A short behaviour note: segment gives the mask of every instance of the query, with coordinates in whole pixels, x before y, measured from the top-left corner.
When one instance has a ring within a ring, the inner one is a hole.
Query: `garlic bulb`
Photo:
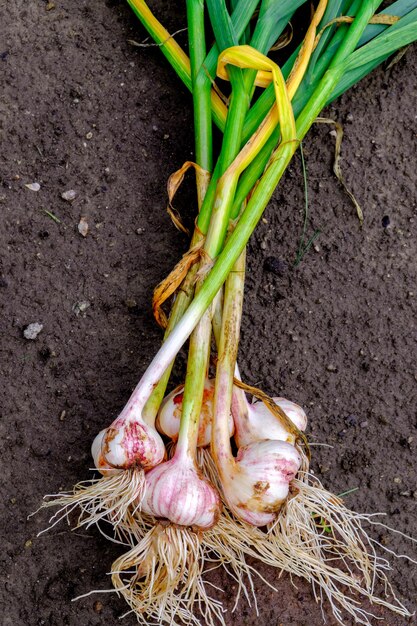
[[[267,439],[285,441],[293,445],[295,444],[295,436],[286,430],[284,426],[262,401],[258,401],[252,404],[248,403],[244,395],[238,399],[236,395],[242,391],[235,391],[232,403],[232,411],[236,427],[235,438],[238,448],[260,440]],[[307,417],[302,407],[284,398],[276,397],[272,399],[276,405],[279,406],[300,431],[305,431],[307,424]]]
[[[214,487],[196,468],[192,460],[188,458],[174,458],[159,465],[147,473],[145,477],[146,487],[145,495],[141,507],[144,512],[159,518],[166,519],[175,524],[183,526],[205,529],[212,527],[217,521],[220,514],[221,506],[220,496]]]
[[[288,495],[290,482],[296,475],[301,463],[300,455],[292,445],[284,441],[268,440],[263,440],[241,447],[238,452],[236,459],[222,460],[221,480],[224,494],[229,505],[236,515],[248,523],[257,526],[263,526],[273,521],[277,513]]]
[[[159,432],[169,437],[175,442],[178,437],[180,422],[182,411],[182,403],[184,390],[184,386],[180,385],[169,394],[165,398],[161,405],[156,422],[156,426]],[[215,382],[213,379],[206,379],[204,387],[203,401],[200,418],[198,438],[197,446],[204,447],[209,445],[211,440],[211,436],[213,413],[213,406]],[[229,419],[229,426],[230,438],[233,434],[234,430],[234,423],[231,413]]]
[[[162,462],[166,455],[165,446],[158,432],[151,426],[140,419],[129,419],[117,418],[110,427],[100,432],[95,439],[92,445],[92,454],[96,468],[104,475],[109,468],[126,469],[136,466],[142,469],[149,469]]]

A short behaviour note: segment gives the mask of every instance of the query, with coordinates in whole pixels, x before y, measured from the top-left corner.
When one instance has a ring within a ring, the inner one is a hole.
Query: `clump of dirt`
[[[26,520],[45,494],[67,488],[90,475],[90,443],[95,434],[118,413],[161,340],[150,306],[152,288],[167,274],[187,246],[187,239],[174,229],[165,211],[167,176],[193,155],[191,98],[155,48],[133,48],[128,39],[144,40],[145,34],[123,1],[13,2],[0,5],[2,31],[0,62],[2,73],[1,233],[2,369],[1,403],[2,515],[2,626],[87,625],[114,623],[127,609],[116,595],[89,596],[73,604],[70,599],[90,590],[110,588],[109,567],[121,551],[94,531],[69,533],[63,523],[50,534],[35,536],[47,524],[44,515]],[[309,235],[318,229],[320,234],[299,265],[294,265],[303,224],[303,186],[299,158],[295,158],[249,245],[248,276],[240,359],[245,380],[303,404],[310,417],[310,440],[328,445],[314,447],[316,473],[336,494],[357,487],[345,500],[356,510],[385,512],[387,524],[416,537],[416,401],[416,164],[415,151],[417,100],[415,49],[411,48],[398,64],[388,70],[381,68],[331,107],[327,115],[344,123],[343,166],[345,178],[363,206],[366,222],[361,229],[352,206],[332,174],[333,140],[327,127],[314,128],[304,143],[310,199]],[[307,582],[279,579],[280,596],[258,584],[259,624],[321,626],[328,607],[317,605]],[[416,596],[415,567],[403,560],[394,562],[392,584],[410,608]],[[185,25],[184,9],[155,2],[154,9],[172,32]],[[404,554],[413,550],[402,537],[375,530],[375,534],[388,548]],[[243,603],[227,622],[239,626],[253,623],[255,612]],[[180,192],[180,209],[191,222],[195,203],[191,187]],[[226,589],[226,605],[232,609],[231,584],[221,574],[215,581]],[[404,626],[404,620],[378,611],[388,626]],[[23,333],[34,322],[43,327],[31,340]],[[180,358],[174,380],[181,381],[183,362]],[[277,575],[261,566],[261,573],[272,581]],[[130,615],[122,623],[131,626],[137,621]],[[84,237],[79,224],[89,224]],[[186,32],[177,37],[185,46]]]

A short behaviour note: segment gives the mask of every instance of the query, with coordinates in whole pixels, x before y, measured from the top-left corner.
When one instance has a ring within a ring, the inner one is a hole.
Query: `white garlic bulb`
[[[156,426],[159,432],[169,437],[175,442],[178,436],[182,411],[182,403],[184,391],[184,386],[180,385],[165,397],[161,405],[156,422]],[[197,446],[201,447],[205,447],[209,445],[211,440],[215,381],[212,379],[206,379],[204,387],[203,402],[200,417]],[[230,436],[232,436],[234,431],[234,423],[231,413],[229,419],[229,428]]]
[[[295,444],[295,436],[286,430],[285,426],[281,422],[262,401],[257,401],[252,404],[233,401],[232,404],[232,411],[236,427],[235,438],[236,442],[239,447],[261,440],[266,439],[285,441],[293,445]],[[276,397],[272,399],[276,405],[279,406],[299,430],[304,431],[307,425],[307,417],[302,407],[284,398]]]
[[[230,507],[237,516],[250,524],[257,526],[262,526],[273,521],[277,513],[288,495],[290,482],[295,477],[301,462],[300,455],[292,445],[286,442],[267,439],[250,444],[240,448],[236,459],[221,463],[221,479],[224,495]]]

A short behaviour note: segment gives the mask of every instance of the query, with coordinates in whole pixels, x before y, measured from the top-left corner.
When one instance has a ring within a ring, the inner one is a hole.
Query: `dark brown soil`
[[[55,0],[56,8],[48,11],[45,0],[1,2],[0,70],[3,76],[1,96],[1,202],[2,400],[1,445],[2,475],[2,626],[92,626],[117,623],[127,606],[114,595],[97,595],[72,603],[71,598],[94,589],[109,589],[109,566],[122,549],[106,541],[95,530],[70,533],[64,524],[38,538],[37,533],[47,524],[45,513],[27,520],[45,495],[89,477],[91,439],[119,412],[162,338],[149,308],[153,286],[172,268],[188,241],[174,229],[165,211],[167,176],[193,155],[191,100],[156,48],[133,48],[128,39],[144,40],[145,34],[123,1]],[[311,440],[332,446],[315,448],[314,469],[335,493],[358,487],[346,500],[356,510],[386,512],[388,525],[417,537],[416,303],[417,299],[416,195],[417,53],[412,47],[394,68],[377,71],[326,112],[344,124],[343,167],[348,182],[365,209],[365,224],[361,230],[351,205],[332,174],[333,140],[328,127],[315,127],[305,142],[310,206],[309,237],[315,229],[321,230],[315,246],[293,267],[303,222],[303,187],[299,156],[295,159],[251,241],[240,361],[246,381],[303,404],[309,412]],[[307,583],[282,577],[279,597],[258,583],[259,625],[312,626],[335,623],[315,601]],[[416,567],[403,560],[395,562],[390,580],[409,608],[415,608]],[[375,528],[374,535],[398,553],[413,553],[413,546],[400,537]],[[184,14],[159,3],[157,13],[171,31],[184,27]],[[252,624],[256,613],[244,604],[227,618],[230,625]],[[179,206],[190,222],[194,204],[191,186],[180,193]],[[44,325],[36,341],[24,339],[22,330],[33,321]],[[381,612],[383,625],[404,626],[405,620]],[[81,215],[86,217],[90,232],[85,239],[76,231]],[[78,194],[73,204],[63,200],[60,194],[73,188]],[[230,597],[230,585],[224,577],[217,581]],[[38,193],[25,188],[25,183],[40,183]],[[76,304],[87,300],[90,306],[81,313]],[[261,567],[261,572],[272,580],[276,574]],[[134,626],[133,615],[121,623]],[[175,372],[181,378],[183,359]]]

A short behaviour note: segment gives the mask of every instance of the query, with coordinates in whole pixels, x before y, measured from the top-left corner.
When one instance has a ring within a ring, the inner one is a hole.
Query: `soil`
[[[175,229],[165,211],[167,176],[193,156],[191,98],[155,47],[135,48],[128,40],[144,41],[146,35],[124,1],[55,0],[55,8],[43,0],[1,2],[0,70],[3,76],[1,96],[1,216],[2,386],[1,456],[2,466],[2,626],[94,626],[117,623],[127,606],[113,594],[100,594],[72,602],[74,597],[94,589],[109,589],[108,570],[122,548],[107,541],[95,530],[70,532],[64,523],[37,538],[47,523],[46,513],[27,519],[46,493],[55,493],[91,476],[90,443],[95,434],[119,412],[162,338],[149,306],[154,285],[167,274],[187,247],[187,238]],[[307,239],[318,229],[320,234],[296,268],[294,264],[304,220],[303,182],[299,155],[295,158],[249,245],[248,274],[240,362],[245,379],[270,393],[296,400],[308,410],[310,440],[328,445],[314,447],[314,469],[327,487],[337,493],[356,488],[345,500],[350,507],[366,512],[385,511],[388,526],[417,537],[416,303],[417,299],[416,195],[417,59],[415,46],[393,68],[381,67],[325,112],[344,124],[343,172],[365,212],[365,225],[360,228],[355,211],[331,171],[335,144],[329,127],[316,126],[303,144],[308,173],[309,211]],[[278,596],[258,582],[259,617],[244,602],[226,618],[230,626],[247,624],[297,626],[334,625],[326,604],[317,605],[308,582],[281,577]],[[416,566],[404,559],[394,562],[390,580],[409,609],[416,609]],[[153,6],[160,19],[172,32],[184,27],[184,10],[158,2]],[[372,533],[391,550],[416,556],[414,547],[402,537],[377,528]],[[177,206],[191,224],[195,204],[191,183],[180,192]],[[377,610],[383,624],[394,626],[417,623]],[[25,339],[24,328],[36,321],[44,326],[36,339]],[[226,607],[233,608],[232,587],[221,575],[215,581],[225,587]],[[173,382],[182,380],[184,356],[178,361]],[[82,216],[90,228],[85,238],[77,230]],[[74,189],[78,196],[70,203],[60,195]],[[261,566],[261,573],[271,580],[277,575]],[[136,619],[130,614],[121,623],[132,626]],[[24,185],[36,182],[41,186],[37,193]],[[185,45],[187,33],[179,33],[178,40]]]

